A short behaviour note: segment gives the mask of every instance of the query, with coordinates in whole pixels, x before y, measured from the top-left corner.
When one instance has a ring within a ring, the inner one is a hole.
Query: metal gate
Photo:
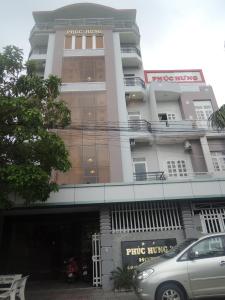
[[[200,214],[200,218],[203,231],[203,233],[210,233],[225,232],[225,208],[216,208],[212,209],[209,209],[201,210]]]
[[[93,286],[97,287],[101,286],[102,282],[102,278],[101,253],[100,234],[95,234],[93,235],[92,236],[92,253],[93,271]]]

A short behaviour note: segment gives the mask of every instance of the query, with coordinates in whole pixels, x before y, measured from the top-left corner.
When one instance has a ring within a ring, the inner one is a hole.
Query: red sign
[[[146,83],[155,82],[163,82],[188,83],[194,83],[205,82],[204,76],[203,75],[202,70],[198,69],[193,70],[148,70],[144,71],[145,75],[145,79]]]

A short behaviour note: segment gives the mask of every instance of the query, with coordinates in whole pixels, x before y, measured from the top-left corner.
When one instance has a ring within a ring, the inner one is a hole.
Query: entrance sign
[[[148,70],[144,71],[145,75],[145,79],[146,83],[155,82],[162,82],[189,83],[194,83],[205,82],[202,70],[198,69],[194,70],[164,70],[160,71],[154,70]]]
[[[153,240],[131,241],[122,241],[121,243],[122,257],[123,266],[127,266],[129,268],[127,269],[132,269],[141,263],[151,260],[153,258],[168,252],[168,251],[176,245],[176,240],[175,238],[173,239],[159,239]]]

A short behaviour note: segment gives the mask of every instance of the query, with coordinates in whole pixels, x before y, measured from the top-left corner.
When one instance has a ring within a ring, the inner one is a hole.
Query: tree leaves
[[[209,119],[211,121],[212,127],[216,127],[217,129],[221,130],[225,128],[225,105],[222,105],[219,109],[212,114]]]
[[[63,142],[57,134],[52,131],[52,129],[59,128],[63,128],[70,123],[70,112],[63,101],[58,99],[59,93],[60,79],[53,75],[46,79],[42,79],[35,75],[35,70],[33,63],[27,64],[28,74],[24,75],[19,74],[25,67],[22,63],[22,51],[14,46],[9,46],[4,49],[2,55],[0,52],[0,192],[0,207],[6,207],[15,196],[19,196],[28,204],[37,201],[46,201],[51,191],[56,191],[58,187],[56,183],[52,181],[51,173],[57,170],[65,172],[70,168],[70,163],[68,159],[68,152]]]

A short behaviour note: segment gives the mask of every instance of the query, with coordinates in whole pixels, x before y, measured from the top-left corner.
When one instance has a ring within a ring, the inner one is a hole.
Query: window
[[[147,173],[146,175],[147,169],[146,162],[145,158],[134,158],[133,160],[134,170],[135,180],[138,181],[143,181],[147,180]]]
[[[175,120],[176,118],[174,113],[168,113],[167,116],[168,120]]]
[[[223,241],[222,237],[218,236],[217,237],[213,237],[205,239],[201,241],[196,245],[191,248],[191,251],[194,255],[194,257],[200,259],[212,257],[224,256],[225,252]]]
[[[197,120],[208,120],[208,119],[213,112],[211,101],[209,100],[199,101],[201,100],[196,101],[195,99],[194,104],[195,110],[197,118]]]
[[[82,49],[82,36],[76,36],[75,39],[75,48],[78,49]]]
[[[93,47],[93,41],[92,40],[93,36],[86,36],[86,49],[92,49]]]
[[[72,47],[72,35],[69,35],[65,37],[65,49],[71,49]]]
[[[124,77],[135,77],[135,74],[124,74]]]
[[[98,36],[87,34],[89,35],[66,35],[65,38],[65,49],[103,49],[104,47],[104,39],[103,35],[96,35]]]
[[[103,37],[102,35],[97,35],[96,38],[96,48],[98,49],[101,48],[99,49],[104,48],[104,44]]]
[[[170,177],[187,177],[187,170],[185,160],[170,160],[172,161],[167,161],[167,165],[168,175]]]
[[[66,83],[73,82],[104,82],[105,80],[105,64],[104,57],[65,57],[63,58],[62,73],[62,82],[68,82]]]
[[[212,152],[211,153],[212,160],[214,168],[214,169],[216,172],[225,171],[225,152],[218,152],[214,151]]]
[[[141,127],[141,121],[140,123],[141,117],[140,112],[128,112],[129,126],[132,129],[140,129]]]
[[[159,113],[158,116],[160,121],[175,120],[176,118],[175,114],[173,113]]]

